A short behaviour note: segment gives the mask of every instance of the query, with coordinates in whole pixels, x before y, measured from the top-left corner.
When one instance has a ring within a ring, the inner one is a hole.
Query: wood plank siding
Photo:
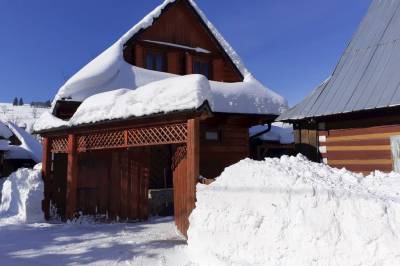
[[[400,135],[400,125],[387,125],[383,126],[369,127],[362,128],[336,129],[323,131],[319,131],[319,151],[324,161],[330,165],[339,168],[344,167],[349,170],[362,173],[367,174],[375,170],[380,170],[386,172],[392,171],[393,167],[393,163],[390,142],[390,137]]]
[[[147,52],[155,50],[164,54],[166,59],[166,65],[164,71],[175,74],[181,75],[193,73],[193,60],[196,58],[209,63],[210,67],[210,74],[209,78],[212,80],[228,82],[239,82],[243,80],[242,75],[203,22],[199,18],[197,14],[186,1],[180,1],[166,8],[160,17],[156,19],[152,26],[134,36],[128,43],[124,51],[124,57],[126,61],[139,67],[145,67],[145,57]],[[161,43],[172,43],[194,48],[199,47],[207,50],[211,53],[199,53],[191,50],[165,45]],[[149,41],[163,42],[160,43],[148,42]]]

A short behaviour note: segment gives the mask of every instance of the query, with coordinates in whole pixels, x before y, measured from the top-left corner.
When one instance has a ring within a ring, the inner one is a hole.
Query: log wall
[[[331,166],[340,168],[344,167],[349,170],[356,172],[361,172],[368,175],[371,171],[378,170],[389,172],[393,170],[393,163],[390,142],[390,137],[400,135],[400,125],[387,125],[382,126],[360,128],[338,129],[319,131],[319,149],[325,163],[327,163]]]
[[[200,132],[200,175],[206,178],[211,179],[218,177],[226,167],[236,163],[241,160],[249,157],[249,136],[248,127],[228,125],[219,127],[202,124]],[[219,134],[219,140],[206,140],[206,132],[215,132]]]

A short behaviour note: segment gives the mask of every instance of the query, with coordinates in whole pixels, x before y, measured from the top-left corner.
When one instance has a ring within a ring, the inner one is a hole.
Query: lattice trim
[[[67,153],[68,143],[68,137],[66,136],[64,137],[59,137],[51,139],[51,152],[54,153]]]
[[[109,131],[90,133],[78,136],[78,151],[81,152],[92,150],[122,148],[146,146],[157,145],[186,143],[187,137],[187,123],[181,123],[179,124],[175,124],[156,127],[136,128],[130,129]]]
[[[98,149],[115,148],[120,148],[125,146],[125,137],[124,131],[112,131],[110,132],[105,132],[95,133],[84,135],[78,136],[78,151],[94,150]]]
[[[173,124],[175,125],[162,126],[158,127],[142,128],[132,129],[128,130],[128,145],[131,146],[160,145],[163,144],[173,144],[182,143],[186,142],[187,136],[187,128],[186,124]]]

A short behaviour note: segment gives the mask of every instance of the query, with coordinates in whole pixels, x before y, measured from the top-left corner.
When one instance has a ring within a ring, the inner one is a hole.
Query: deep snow
[[[122,224],[97,224],[85,219],[69,224],[44,223],[38,212],[42,191],[39,166],[34,170],[20,170],[8,178],[4,185],[3,192],[0,215],[0,265],[84,265],[175,265],[179,266],[210,265],[392,265],[400,265],[400,174],[375,172],[366,177],[348,171],[310,162],[301,156],[293,157],[284,156],[280,159],[266,159],[260,162],[247,159],[225,169],[221,176],[210,186],[198,184],[196,208],[190,217],[188,246],[177,232],[172,218],[154,219],[144,223]],[[37,213],[37,219],[27,219],[30,213]]]
[[[385,174],[377,172],[364,178],[361,174],[355,174],[342,169],[333,169],[328,166],[307,161],[304,157],[284,157],[280,159],[270,159],[260,162],[247,159],[227,168],[217,180],[209,186],[198,184],[197,189],[197,200],[196,207],[190,218],[188,249],[190,258],[201,265],[400,265],[400,174]]]
[[[0,179],[1,200],[0,205],[0,265],[134,265],[164,265],[168,266],[183,265],[190,265],[184,251],[185,240],[177,232],[172,218],[157,218],[145,223],[119,224],[97,224],[90,220],[84,218],[72,223],[62,224],[55,221],[51,223],[45,223],[41,209],[41,201],[43,197],[43,184],[41,178],[41,165],[37,165],[34,170],[28,169],[20,169],[5,180]]]
[[[0,183],[0,191],[1,189],[0,198],[1,198],[0,205],[0,225],[9,224],[31,223],[43,221],[43,214],[41,210],[41,202],[43,198],[43,183],[41,177],[41,164],[37,164],[34,169],[28,169],[22,168],[12,174]]]

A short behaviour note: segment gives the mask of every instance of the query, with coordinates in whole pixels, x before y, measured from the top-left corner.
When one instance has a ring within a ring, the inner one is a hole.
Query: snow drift
[[[38,222],[43,220],[43,214],[41,208],[41,202],[43,198],[43,183],[41,179],[41,164],[39,164],[33,169],[20,169],[9,176],[4,182],[2,188],[0,207],[0,224],[31,223]]]
[[[190,218],[190,227],[188,233],[188,251],[194,261],[202,265],[400,265],[400,175],[376,172],[364,178],[361,174],[355,174],[345,170],[333,169],[328,166],[310,162],[302,157],[284,157],[280,159],[268,159],[258,162],[247,159],[227,168],[211,186],[198,185],[196,207]]]

